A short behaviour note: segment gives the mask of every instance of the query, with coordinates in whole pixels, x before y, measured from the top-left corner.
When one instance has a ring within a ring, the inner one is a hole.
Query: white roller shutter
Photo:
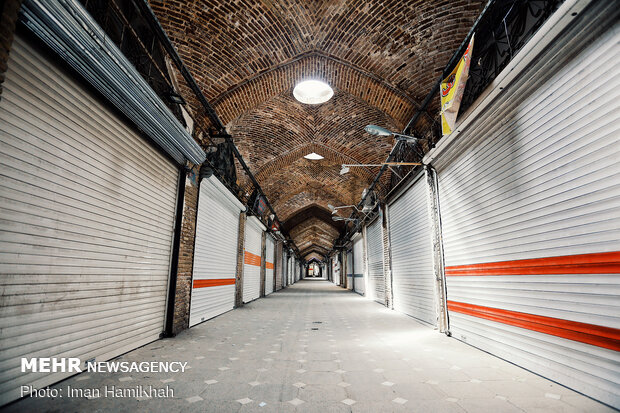
[[[65,72],[17,36],[14,41],[0,103],[0,215],[0,272],[2,276],[2,305],[0,309],[0,405],[19,398],[19,385],[27,385],[42,388],[66,377],[72,373],[21,373],[20,362],[21,357],[74,357],[83,359],[107,360],[159,338],[164,326],[177,193],[178,168],[142,138],[135,130]]]
[[[194,251],[193,274],[189,323],[190,327],[230,310],[234,308],[239,221],[239,213],[246,209],[214,175],[201,181],[197,214],[196,235]]]
[[[391,251],[393,298],[394,309],[405,313],[432,325],[436,325],[435,288],[435,280],[433,268],[432,243],[428,209],[428,189],[421,173],[411,186],[400,196],[388,206],[389,228]]]
[[[580,16],[580,25],[558,40],[511,84],[503,86],[508,91],[463,130],[457,140],[463,145],[442,155],[437,163],[445,256],[450,327],[453,336],[620,409],[620,89],[620,79],[617,74],[620,63],[620,29],[616,4],[599,2],[595,10]]]
[[[360,294],[364,295],[365,291],[365,281],[364,250],[364,238],[360,232],[353,241],[353,255],[354,265],[353,269],[354,273],[354,290]]]
[[[275,243],[273,237],[269,233],[266,238],[266,245],[265,282],[265,295],[271,294],[274,290],[274,272]]]
[[[287,285],[291,285],[292,284],[293,274],[293,266],[292,261],[293,263],[293,257],[289,254],[287,266]]]
[[[383,272],[383,242],[382,217],[380,216],[368,226],[366,231],[368,271],[368,289],[367,296],[372,299],[381,303],[385,303],[385,282]]]
[[[275,291],[282,290],[285,271],[285,251],[282,242],[276,242],[276,254],[274,259],[276,260],[277,264],[276,270]]]
[[[353,288],[353,257],[352,250],[348,250],[346,254],[346,261],[347,259],[346,266],[347,288],[347,289],[352,290]]]
[[[246,219],[244,265],[243,282],[243,302],[245,303],[253,300],[259,298],[260,294],[260,278],[262,255],[261,256],[262,238],[262,232],[266,229],[262,223],[255,216],[251,216]]]
[[[289,259],[288,258],[288,251],[283,247],[282,260],[283,270],[281,275],[282,279],[282,287],[284,287],[288,285],[288,275],[289,271],[288,264]]]

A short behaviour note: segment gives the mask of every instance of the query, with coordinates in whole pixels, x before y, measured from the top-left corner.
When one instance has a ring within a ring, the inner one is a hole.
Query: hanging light
[[[363,129],[371,135],[376,136],[390,136],[394,135],[396,139],[401,141],[405,141],[409,143],[414,143],[419,140],[425,140],[427,139],[416,138],[418,137],[393,132],[385,128],[375,125],[368,125]]]

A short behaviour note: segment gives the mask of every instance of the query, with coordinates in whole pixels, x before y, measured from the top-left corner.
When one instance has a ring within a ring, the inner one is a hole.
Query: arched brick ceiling
[[[389,139],[378,139],[364,133],[362,129],[367,124],[372,123],[400,131],[411,117],[468,31],[486,1],[482,0],[189,0],[151,0],[152,7],[186,65],[228,129],[244,157],[279,216],[285,222],[313,204],[325,210],[328,202],[337,205],[357,203],[378,169],[352,168],[350,174],[339,176],[341,163],[378,163],[384,160],[393,142]],[[311,216],[289,228],[297,245],[307,257],[323,254],[337,236],[340,228]],[[323,79],[334,88],[335,95],[328,103],[316,106],[303,105],[294,100],[291,91],[296,83],[307,78]],[[321,161],[308,161],[301,157],[310,152],[317,152],[326,158]],[[437,110],[437,101],[433,100],[430,112]],[[194,99],[189,99],[191,109],[197,110]]]

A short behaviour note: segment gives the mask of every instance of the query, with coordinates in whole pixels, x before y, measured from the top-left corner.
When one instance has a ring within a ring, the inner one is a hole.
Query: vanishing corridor
[[[112,398],[42,399],[28,398],[8,406],[7,411],[86,411],[109,412],[127,411],[210,412],[465,412],[563,412],[567,411],[604,412],[612,409],[507,362],[441,334],[413,319],[325,281],[303,280],[297,284],[203,323],[172,338],[154,342],[120,357],[121,361],[188,361],[191,369],[175,374],[81,374],[57,384],[52,388],[91,388],[145,386],[174,388],[174,399]]]

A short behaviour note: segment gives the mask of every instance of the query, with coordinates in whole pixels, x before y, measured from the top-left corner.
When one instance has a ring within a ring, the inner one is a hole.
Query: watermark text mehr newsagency
[[[80,358],[21,358],[21,369],[22,373],[29,372],[54,373],[60,372],[79,373],[85,371],[96,373],[158,373],[184,373],[188,363],[175,361],[167,362],[150,361],[146,362],[112,361],[86,361],[84,369],[81,368],[82,364]]]

